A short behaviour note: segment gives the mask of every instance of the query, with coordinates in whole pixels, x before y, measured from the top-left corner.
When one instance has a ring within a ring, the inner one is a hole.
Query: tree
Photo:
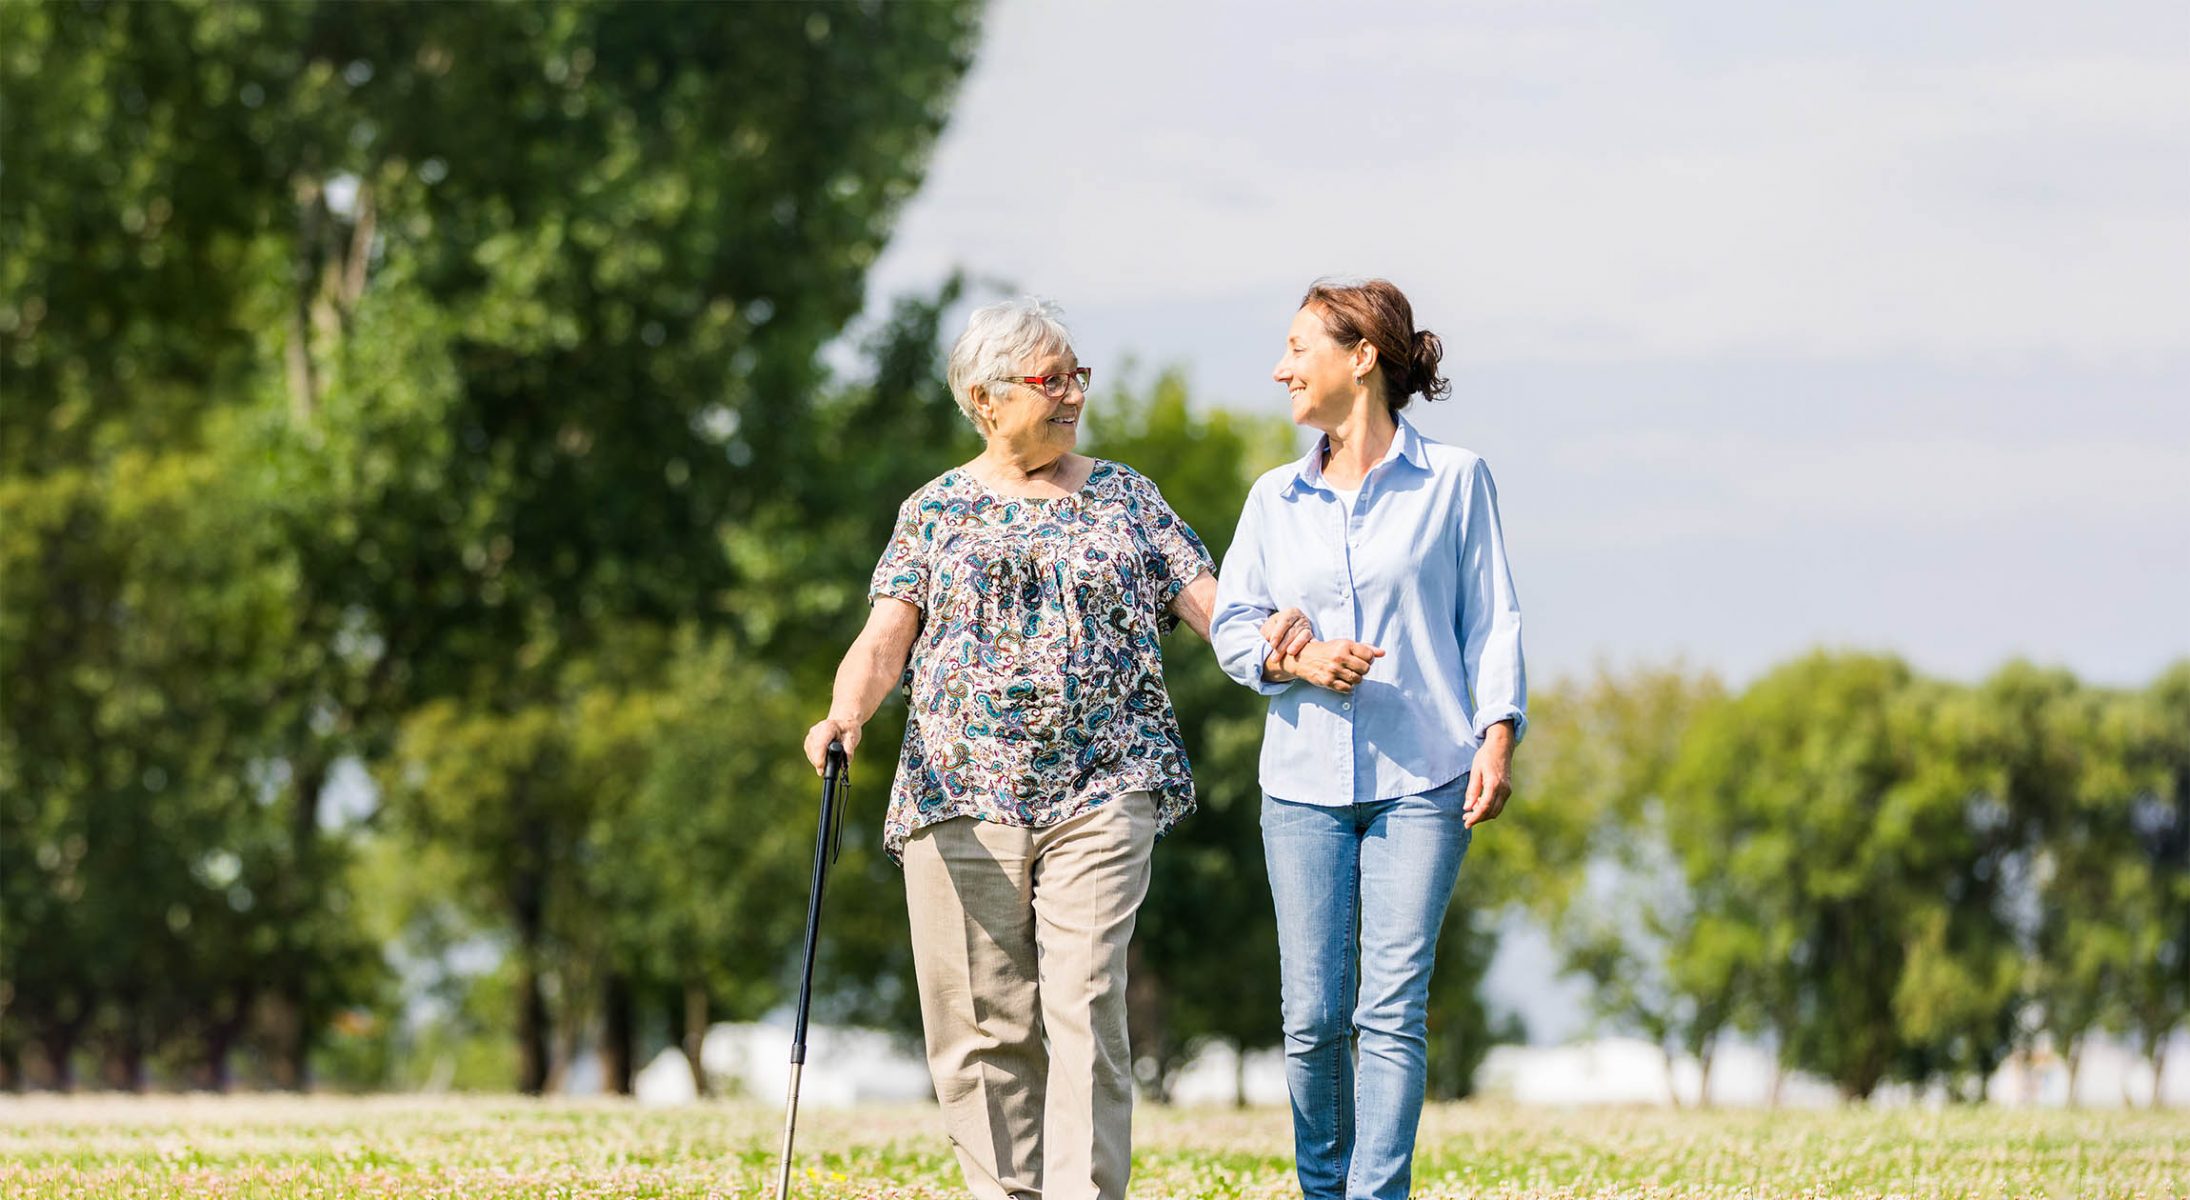
[[[1681,853],[1697,830],[1667,778],[1698,711],[1719,696],[1716,680],[1673,667],[1639,669],[1623,677],[1601,668],[1590,680],[1541,689],[1531,698],[1531,733],[1517,761],[1516,799],[1471,853],[1469,872],[1488,903],[1517,906],[1552,930],[1566,970],[1591,981],[1597,1017],[1652,1040],[1668,1057],[1685,1045],[1706,1058],[1724,1016],[1712,1018],[1719,995],[1697,999],[1675,976],[1699,911],[1686,889]]]
[[[252,699],[250,728],[220,726],[200,708],[169,714],[181,745],[218,746],[221,767],[159,768],[169,788],[190,796],[251,771],[277,791],[283,838],[242,838],[275,856],[252,936],[271,938],[254,973],[280,1082],[301,1086],[313,1037],[335,998],[314,993],[343,949],[313,932],[341,925],[344,836],[319,820],[325,782],[342,758],[383,756],[407,713],[444,701],[537,733],[556,708],[537,697],[633,622],[735,624],[720,604],[738,579],[728,531],[760,510],[800,462],[824,345],[860,307],[862,279],[919,175],[971,50],[975,13],[965,4],[841,8],[573,3],[549,7],[307,4],[10,6],[4,62],[6,296],[0,327],[10,395],[0,426],[11,504],[50,513],[10,561],[8,612],[58,598],[84,632],[43,652],[21,623],[10,626],[7,725],[11,828],[37,829],[25,851],[75,864],[68,822],[92,811],[96,788],[127,806],[126,787],[84,772],[103,752],[71,720],[107,703],[110,680],[164,695],[173,680],[99,650],[145,619],[115,598],[165,593],[119,551],[151,530],[106,524],[83,509],[135,455],[183,456],[150,472],[203,482],[193,499],[268,537],[257,557],[206,544],[178,548],[243,595],[277,595],[284,616],[202,660],[212,692]],[[57,903],[9,908],[11,945],[62,936],[71,885],[44,868],[8,875]],[[13,994],[57,997],[43,1027],[64,1042],[91,1016],[68,995],[104,995],[98,979],[72,990],[16,976]],[[116,862],[117,878],[163,879]]]
[[[2139,852],[2118,864],[2116,917],[2126,937],[2120,1005],[2112,1024],[2129,1035],[2151,1067],[2154,1107],[2159,1106],[2168,1042],[2190,1009],[2190,660],[2172,664],[2138,699],[2134,759],[2141,781],[2126,815]]]
[[[1764,1000],[1787,1061],[1830,1077],[1849,1097],[1865,1098],[1895,1070],[1905,1046],[1896,1021],[1894,1000],[1908,962],[1907,903],[1922,884],[1906,878],[1895,855],[1923,805],[1903,784],[1911,775],[1910,746],[1895,730],[1907,708],[1921,703],[1907,667],[1888,657],[1816,654],[1770,672],[1737,698],[1704,711],[1673,773],[1671,788],[1703,807],[1720,840],[1715,852],[1744,882],[1758,914],[1770,922],[1762,946],[1784,945],[1788,991]]]

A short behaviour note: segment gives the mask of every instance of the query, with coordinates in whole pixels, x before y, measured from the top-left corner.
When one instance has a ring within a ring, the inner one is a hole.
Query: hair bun
[[[1443,353],[1442,339],[1427,330],[1416,330],[1413,336],[1413,350],[1410,377],[1413,391],[1419,392],[1428,400],[1434,401],[1448,398],[1451,389],[1449,381],[1438,373]]]

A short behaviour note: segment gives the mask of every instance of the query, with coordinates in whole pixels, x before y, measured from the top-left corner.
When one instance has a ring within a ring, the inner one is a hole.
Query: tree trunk
[[[320,278],[321,217],[324,204],[319,180],[306,174],[296,181],[298,221],[295,259],[292,264],[292,285],[286,365],[292,415],[298,426],[310,425],[316,416],[317,384],[312,356],[312,309]]]
[[[2070,1043],[2064,1056],[2067,1073],[2067,1094],[2065,1106],[2072,1110],[2080,1107],[2077,1091],[2081,1060],[2084,1048],[2084,1040],[2079,1038]]]
[[[1715,1054],[1715,1040],[1702,1051],[1699,1057],[1700,1076],[1697,1108],[1710,1108],[1712,1104],[1710,1096],[1710,1083]]]
[[[634,1058],[634,1014],[630,980],[622,971],[613,969],[608,972],[604,985],[601,1048],[604,1071],[604,1088],[612,1094],[626,1096],[633,1094]]]
[[[1154,1103],[1169,1104],[1168,1080],[1162,1066],[1165,1046],[1164,997],[1161,982],[1145,964],[1138,940],[1129,944],[1126,992],[1131,1068],[1145,1095]],[[1144,1062],[1154,1069],[1143,1069]]]
[[[63,1094],[74,1093],[77,1089],[74,1061],[75,1039],[72,1034],[47,1038],[43,1045],[52,1089]]]
[[[101,1075],[104,1085],[113,1090],[134,1093],[144,1093],[147,1084],[143,1041],[134,1007],[125,1002],[119,1026],[104,1047]]]
[[[292,805],[290,816],[290,877],[284,881],[280,909],[288,922],[277,978],[268,1001],[272,1083],[280,1090],[305,1091],[311,1086],[309,1061],[315,1038],[310,1009],[310,991],[313,966],[309,947],[289,939],[305,936],[323,884],[319,840],[319,802],[329,774],[328,764],[313,759],[293,760]]]
[[[1667,1094],[1671,1107],[1676,1110],[1682,1109],[1684,1105],[1678,1091],[1676,1079],[1676,1064],[1674,1052],[1661,1041],[1659,1045],[1664,1066]]]
[[[76,1090],[74,1054],[82,1025],[82,1018],[63,1020],[56,1018],[49,1022],[36,1039],[46,1059],[50,1085],[56,1092],[71,1093]]]
[[[545,1093],[549,1069],[549,1017],[538,971],[534,965],[532,953],[526,952],[520,969],[519,1008],[516,1034],[519,1044],[519,1072],[517,1086],[521,1094],[536,1096]]]
[[[1245,1048],[1239,1041],[1233,1041],[1231,1045],[1234,1056],[1233,1078],[1235,1097],[1235,1108],[1244,1109],[1249,1106],[1245,1088],[1246,1081],[1245,1060]]]
[[[233,1039],[232,1033],[224,1026],[217,1026],[206,1034],[206,1048],[201,1080],[205,1090],[220,1094],[228,1093],[233,1086],[230,1062]]]
[[[520,906],[519,931],[520,935],[517,1034],[519,1057],[518,1091],[523,1094],[537,1096],[545,1093],[550,1067],[550,1020],[540,970],[541,934],[537,906]]]
[[[695,976],[684,981],[680,1044],[692,1074],[697,1095],[704,1097],[711,1095],[711,1087],[703,1062],[703,1045],[710,1019],[708,994],[704,983]]]
[[[2155,1111],[2164,1107],[2164,1096],[2162,1088],[2169,1041],[2168,1037],[2159,1037],[2153,1041],[2148,1057],[2152,1071],[2153,1087],[2151,1106]]]

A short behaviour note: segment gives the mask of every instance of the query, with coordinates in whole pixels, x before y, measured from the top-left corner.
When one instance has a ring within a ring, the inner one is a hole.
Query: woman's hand
[[[1296,606],[1277,611],[1262,624],[1260,631],[1262,638],[1271,648],[1271,656],[1280,660],[1298,655],[1314,638],[1314,632],[1308,616]]]
[[[847,763],[852,758],[861,736],[861,723],[854,721],[830,716],[812,726],[804,742],[806,755],[818,774],[823,773],[827,749],[831,741],[842,741]]]
[[[1284,661],[1283,666],[1288,673],[1314,685],[1342,693],[1350,693],[1367,674],[1374,660],[1385,655],[1385,650],[1363,643],[1345,640],[1312,641],[1296,655]]]
[[[1473,760],[1463,810],[1465,827],[1471,829],[1483,822],[1495,819],[1501,814],[1511,791],[1509,782],[1510,762],[1514,747],[1513,721],[1500,721],[1491,726]]]

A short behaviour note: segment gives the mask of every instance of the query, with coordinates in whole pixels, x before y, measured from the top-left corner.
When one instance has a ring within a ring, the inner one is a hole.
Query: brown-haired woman
[[[1425,438],[1400,414],[1413,396],[1445,397],[1437,335],[1416,329],[1407,298],[1388,281],[1317,282],[1303,298],[1273,376],[1290,390],[1293,420],[1323,434],[1307,457],[1266,474],[1254,485],[1220,575],[1212,641],[1228,675],[1270,697],[1261,758],[1262,826],[1281,949],[1281,1002],[1300,1182],[1307,1198],[1405,1197],[1426,1078],[1426,1002],[1438,933],[1474,828],[1503,810],[1511,755],[1527,724],[1519,616],[1489,471],[1478,455]]]

